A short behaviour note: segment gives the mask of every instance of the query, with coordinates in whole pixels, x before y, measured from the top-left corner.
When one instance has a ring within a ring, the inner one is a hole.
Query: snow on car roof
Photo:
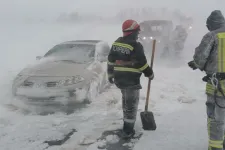
[[[74,41],[67,41],[60,44],[84,44],[95,45],[100,42],[102,41],[100,40],[78,40]]]
[[[170,20],[148,20],[141,22],[140,25],[147,23],[150,24],[154,25],[157,24],[172,24],[172,21]]]

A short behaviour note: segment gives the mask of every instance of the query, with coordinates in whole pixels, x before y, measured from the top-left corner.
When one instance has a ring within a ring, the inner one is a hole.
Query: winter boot
[[[134,123],[130,123],[124,122],[123,131],[122,130],[121,138],[125,139],[129,139],[129,138],[133,137],[134,133],[135,135],[135,130],[133,129],[134,127]]]

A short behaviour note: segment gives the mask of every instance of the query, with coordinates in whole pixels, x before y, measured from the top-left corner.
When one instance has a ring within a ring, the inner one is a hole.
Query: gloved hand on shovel
[[[154,78],[154,73],[151,67],[149,68],[150,70],[150,72],[144,72],[145,77],[149,78],[151,80],[155,79]]]
[[[147,77],[151,80],[155,79],[154,78],[154,72],[152,71],[153,72],[149,75],[150,74],[145,74],[145,77]]]
[[[149,76],[149,79],[152,80],[154,79],[154,74],[153,72],[151,76]]]

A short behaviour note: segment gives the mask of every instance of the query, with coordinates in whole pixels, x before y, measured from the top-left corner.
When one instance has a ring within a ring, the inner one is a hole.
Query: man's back
[[[141,87],[140,82],[140,78],[143,70],[144,71],[148,74],[148,75],[152,73],[150,69],[146,71],[145,70],[148,66],[146,58],[144,53],[143,46],[138,42],[128,37],[120,37],[112,45],[110,53],[108,57],[109,62],[113,62],[114,64],[114,74],[115,84],[120,88],[136,88],[140,89]]]
[[[225,27],[222,27],[218,29],[210,32],[209,32],[203,37],[202,42],[196,49],[195,56],[194,55],[195,60],[198,64],[202,64],[204,63],[204,66],[203,67],[207,74],[211,74],[217,72],[225,72],[225,67],[223,68],[224,65],[222,64],[225,64],[224,52],[225,46]],[[207,62],[205,64],[205,60],[206,59],[207,59]],[[200,58],[205,58],[205,59],[202,59]],[[203,51],[204,49],[205,53]]]
[[[112,45],[110,52],[108,56],[108,68],[107,66],[108,79],[111,84],[115,83],[118,88],[120,88],[122,95],[123,120],[124,124],[123,123],[122,137],[127,138],[134,136],[134,125],[136,120],[136,116],[138,107],[140,91],[141,86],[140,83],[140,77],[143,72],[151,81],[154,77],[154,73],[147,63],[143,48],[141,44],[137,42],[138,36],[140,29],[140,25],[134,20],[129,19],[124,22],[122,26],[123,37],[118,38]]]

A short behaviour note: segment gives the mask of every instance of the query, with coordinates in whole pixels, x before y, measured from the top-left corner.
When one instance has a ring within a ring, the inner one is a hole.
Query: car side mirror
[[[107,57],[103,56],[99,54],[97,54],[97,60],[100,62],[106,62],[107,61]]]
[[[38,60],[42,59],[42,56],[36,56],[36,60]]]

